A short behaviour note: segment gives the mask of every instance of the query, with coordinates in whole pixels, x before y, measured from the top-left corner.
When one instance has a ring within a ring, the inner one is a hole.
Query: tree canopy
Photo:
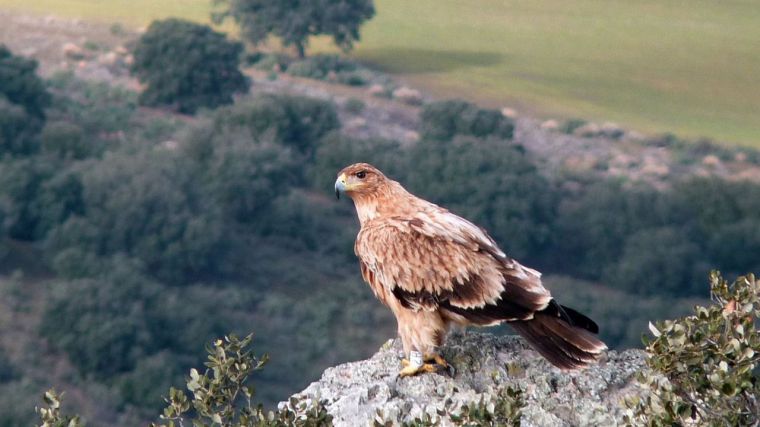
[[[144,35],[140,38],[134,51],[134,60],[132,71],[146,87],[140,97],[140,103],[147,105],[168,105],[183,113],[194,113],[198,108],[205,107],[211,108],[232,103],[232,94],[248,90],[250,82],[240,71],[238,67],[243,45],[239,42],[227,40],[224,34],[214,31],[210,27],[179,19],[172,18],[153,22]]]
[[[240,26],[243,37],[256,45],[271,35],[278,37],[285,46],[295,46],[300,57],[305,57],[305,50],[310,36],[323,35],[331,36],[337,46],[344,50],[351,50],[354,42],[360,39],[359,29],[362,24],[374,16],[375,10],[372,0],[293,0],[289,1],[273,0],[216,0],[222,9],[212,15],[217,24],[229,17]]]

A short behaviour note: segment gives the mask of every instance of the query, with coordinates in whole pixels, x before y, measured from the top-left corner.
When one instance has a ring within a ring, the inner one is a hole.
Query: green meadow
[[[353,55],[394,74],[438,97],[462,97],[493,106],[510,106],[540,117],[577,117],[600,121],[613,121],[645,133],[670,132],[687,137],[707,137],[728,143],[760,146],[760,6],[756,0],[574,0],[376,0],[377,15],[364,29],[362,41]],[[152,19],[174,15],[207,22],[210,0],[34,0],[0,0],[0,7],[109,22],[120,21],[130,25],[144,25]],[[328,49],[326,41],[319,40],[312,44],[316,50]]]

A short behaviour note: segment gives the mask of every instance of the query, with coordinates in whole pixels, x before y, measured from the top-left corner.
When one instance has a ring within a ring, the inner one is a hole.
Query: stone
[[[590,137],[599,136],[601,130],[598,124],[592,123],[587,123],[577,128],[573,131],[573,135],[580,137]]]
[[[558,121],[553,119],[549,119],[541,123],[540,127],[544,130],[554,131],[558,129],[559,125]]]
[[[382,85],[378,84],[373,84],[367,89],[367,93],[372,96],[381,97],[387,96],[386,95],[386,91],[384,87]]]
[[[293,397],[300,400],[322,400],[337,426],[371,426],[380,410],[385,421],[392,421],[395,425],[411,421],[425,413],[437,418],[437,410],[447,407],[459,408],[463,405],[494,397],[499,389],[509,386],[522,389],[526,405],[522,410],[522,426],[616,425],[621,423],[626,409],[622,403],[623,397],[640,393],[641,389],[635,379],[635,374],[645,368],[645,355],[641,350],[609,351],[600,363],[582,370],[564,372],[552,366],[528,346],[522,338],[514,336],[496,336],[489,334],[469,332],[452,334],[441,352],[453,369],[453,374],[447,372],[421,375],[409,378],[398,378],[400,345],[399,340],[390,340],[370,359],[341,365],[326,369],[321,378]],[[451,425],[450,419],[443,415],[441,425]]]
[[[505,117],[513,119],[517,118],[518,114],[516,110],[512,108],[506,107],[505,107],[501,109],[501,114]]]
[[[423,100],[421,93],[417,90],[404,86],[403,86],[393,91],[393,98],[410,105],[421,105]]]
[[[77,45],[69,42],[62,46],[62,52],[65,57],[69,59],[76,60],[81,60],[87,58],[89,55],[84,49]]]
[[[720,158],[715,155],[710,154],[703,157],[702,162],[703,165],[711,167],[715,167],[719,166],[722,162],[721,162]]]

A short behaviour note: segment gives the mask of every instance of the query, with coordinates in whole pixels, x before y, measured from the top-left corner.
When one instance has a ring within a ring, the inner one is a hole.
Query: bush
[[[126,152],[109,153],[101,160],[93,160],[78,166],[81,178],[83,214],[70,217],[52,232],[48,247],[52,253],[73,247],[104,256],[122,253],[142,260],[150,272],[166,282],[181,283],[188,278],[211,270],[215,267],[214,255],[223,250],[224,230],[220,209],[205,195],[189,162],[183,163],[182,157],[176,152],[144,149],[134,154]]]
[[[353,86],[362,86],[368,83],[373,78],[374,74],[372,71],[350,60],[341,57],[337,55],[319,54],[290,64],[287,68],[287,73],[295,76],[321,80],[326,80]]]
[[[40,138],[43,151],[54,155],[62,159],[83,159],[95,153],[94,147],[85,140],[84,133],[81,127],[75,124],[63,121],[47,123],[41,133]]]
[[[294,148],[301,153],[310,153],[321,138],[330,132],[339,128],[340,124],[334,104],[328,101],[311,98],[285,95],[268,95],[255,98],[250,102],[242,103],[218,112],[214,117],[216,129],[220,132],[224,130],[245,129],[249,131],[252,138],[260,140],[268,140],[281,143]]]
[[[49,158],[0,159],[0,209],[3,219],[0,230],[10,237],[22,240],[34,240],[44,237],[50,228],[66,218],[77,209],[75,184],[64,178],[53,180],[60,165]],[[71,192],[59,192],[67,187]]]
[[[366,104],[361,99],[355,98],[349,98],[344,105],[345,108],[349,113],[357,115],[363,112],[366,108]]]
[[[45,311],[40,328],[41,335],[47,338],[51,344],[67,353],[70,359],[82,374],[92,376],[101,380],[133,369],[138,360],[155,351],[156,343],[151,339],[149,317],[143,302],[158,297],[150,282],[143,276],[130,271],[128,275],[117,272],[109,278],[81,280],[55,283],[52,298]]]
[[[218,424],[229,427],[245,427],[249,426],[272,427],[320,427],[332,425],[332,416],[327,413],[323,402],[299,402],[293,399],[286,405],[275,412],[265,412],[261,404],[257,405],[253,403],[255,389],[250,383],[250,378],[253,373],[262,369],[268,360],[268,356],[259,357],[254,354],[251,347],[252,333],[242,339],[232,335],[216,340],[213,345],[207,347],[208,357],[207,367],[201,375],[197,369],[191,369],[186,388],[193,394],[190,400],[183,391],[171,388],[166,399],[168,404],[160,418],[170,422],[162,427],[174,426],[176,421],[179,425],[183,425],[184,417],[193,416],[192,425]],[[188,412],[193,408],[194,414]],[[159,427],[154,423],[151,427]]]
[[[258,142],[263,136],[254,136],[246,129],[233,129],[225,128],[218,132],[207,128],[203,130],[198,130],[191,136],[189,149],[194,151],[192,155],[198,159],[196,177],[204,192],[228,218],[243,223],[259,222],[269,215],[268,209],[277,196],[288,191],[287,187],[301,180],[301,176],[296,172],[298,168],[297,158],[290,149],[274,142]],[[206,153],[198,156],[198,151]]]
[[[502,139],[512,139],[514,130],[514,123],[512,119],[504,116],[497,110],[480,109],[475,105],[464,101],[454,100],[448,100],[431,103],[425,106],[421,114],[421,125],[423,138],[446,141],[450,140],[456,135],[472,136],[480,138],[491,137]]]
[[[201,107],[213,108],[233,102],[232,95],[237,92],[247,91],[250,82],[238,69],[239,62],[243,47],[242,43],[228,41],[224,34],[214,31],[207,26],[173,18],[161,21],[154,21],[140,38],[134,52],[134,61],[132,71],[146,87],[140,97],[141,104],[150,105],[168,105],[183,113],[193,113]]]
[[[119,141],[121,136],[133,132],[138,133],[144,124],[134,120],[137,112],[138,95],[134,92],[119,86],[112,86],[104,82],[95,82],[79,79],[70,72],[56,73],[49,81],[49,85],[56,95],[49,113],[50,119],[70,123],[81,128],[94,153],[98,153],[104,149],[95,144],[106,142]]]
[[[37,141],[34,136],[39,131],[39,121],[29,116],[21,106],[8,102],[0,93],[0,156],[6,153],[13,155],[26,155],[33,154],[37,149]]]
[[[707,262],[700,247],[689,239],[688,235],[683,230],[673,227],[663,227],[638,231],[627,238],[619,262],[607,272],[605,282],[609,285],[635,294],[660,295],[694,295],[707,296],[707,287],[694,287],[698,277],[702,277],[708,272]]]
[[[290,64],[294,61],[291,56],[281,53],[267,53],[257,52],[248,57],[249,64],[254,66],[256,68],[265,71],[276,71],[283,72],[287,70]]]
[[[577,119],[570,119],[562,123],[558,130],[563,133],[568,134],[574,134],[575,130],[580,128],[589,123],[585,120],[575,118]]]
[[[44,121],[45,109],[50,105],[50,96],[45,88],[45,84],[36,74],[37,64],[35,60],[14,55],[5,45],[0,44],[0,98],[5,98],[8,102],[22,107],[28,116]]]
[[[755,425],[760,417],[760,402],[756,399],[760,392],[760,379],[756,368],[760,362],[760,331],[756,328],[760,315],[760,283],[752,274],[740,278],[730,285],[714,271],[710,276],[710,287],[714,304],[708,307],[696,306],[694,315],[649,326],[654,338],[645,340],[648,366],[651,371],[640,374],[639,380],[646,393],[640,398],[628,398],[626,404],[630,409],[625,421],[632,425],[703,425],[726,426]]]

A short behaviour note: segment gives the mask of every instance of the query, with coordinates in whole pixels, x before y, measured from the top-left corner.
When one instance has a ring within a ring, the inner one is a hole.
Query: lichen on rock
[[[399,340],[390,340],[373,356],[367,360],[343,364],[326,370],[321,378],[293,397],[300,399],[323,400],[336,426],[371,426],[379,413],[388,421],[399,424],[429,415],[434,419],[440,419],[441,425],[452,425],[451,421],[438,412],[479,402],[495,399],[499,391],[509,387],[521,390],[525,405],[522,409],[521,425],[526,426],[615,425],[621,423],[625,408],[622,403],[623,397],[639,392],[634,374],[644,368],[644,353],[640,350],[610,351],[599,364],[580,371],[564,372],[552,366],[534,351],[519,337],[469,332],[451,335],[442,352],[453,368],[453,372],[421,375],[409,378],[399,378],[401,350]]]

